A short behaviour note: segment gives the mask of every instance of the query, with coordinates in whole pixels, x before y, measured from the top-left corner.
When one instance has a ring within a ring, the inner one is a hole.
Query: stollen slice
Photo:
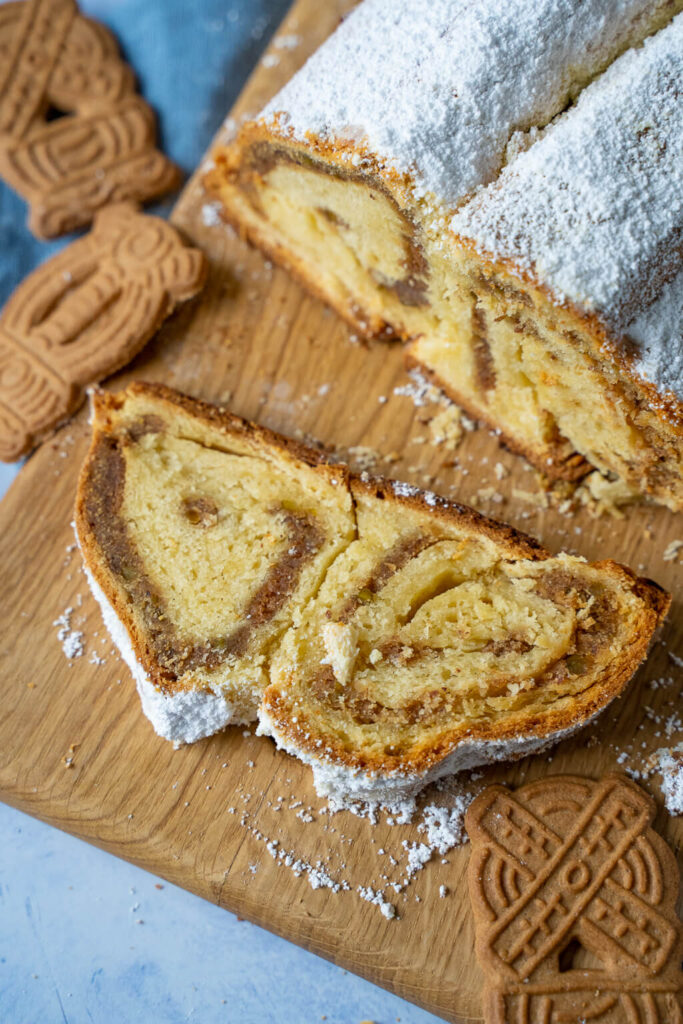
[[[313,767],[318,792],[339,801],[391,802],[412,796],[431,779],[468,767],[537,751],[583,727],[622,691],[643,657],[670,598],[655,584],[608,560],[593,564],[569,555],[551,556],[532,539],[471,509],[401,483],[353,476],[344,467],[327,463],[322,455],[239,418],[156,385],[136,383],[116,396],[97,391],[93,398],[93,440],[79,483],[75,523],[90,583],[110,631],[136,678],[144,710],[161,736],[188,743],[230,724],[259,720],[259,730]]]

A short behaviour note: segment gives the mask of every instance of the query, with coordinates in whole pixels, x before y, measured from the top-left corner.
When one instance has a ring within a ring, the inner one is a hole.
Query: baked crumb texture
[[[531,539],[472,510],[405,484],[349,474],[344,466],[327,464],[321,455],[259,427],[157,385],[134,384],[119,395],[93,394],[93,441],[79,481],[75,526],[91,585],[112,636],[136,678],[145,711],[159,733],[176,742],[190,742],[230,724],[259,720],[259,729],[313,767],[319,793],[340,800],[394,801],[417,792],[426,782],[457,770],[536,751],[583,726],[619,694],[645,655],[656,627],[669,605],[666,593],[610,560],[594,564],[564,554],[553,558]]]
[[[576,480],[594,468],[673,509],[683,509],[683,275],[681,173],[683,162],[683,110],[679,96],[683,64],[683,0],[501,0],[477,6],[455,0],[365,0],[234,142],[216,148],[204,184],[223,216],[366,335],[404,339],[409,362],[419,364],[444,391],[552,478]]]

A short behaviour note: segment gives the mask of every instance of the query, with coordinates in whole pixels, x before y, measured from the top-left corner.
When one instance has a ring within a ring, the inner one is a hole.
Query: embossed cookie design
[[[50,238],[90,223],[96,210],[109,202],[127,199],[143,201],[172,190],[180,181],[179,169],[155,148],[156,134],[154,116],[148,105],[136,94],[133,72],[119,57],[116,41],[106,28],[79,13],[75,0],[21,0],[0,5],[0,175],[30,203],[29,228],[39,237]]]
[[[551,777],[511,791],[499,786],[488,787],[469,807],[465,823],[473,846],[469,868],[469,889],[475,919],[477,956],[485,974],[484,1013],[488,1024],[681,1024],[680,991],[681,926],[675,911],[679,876],[676,860],[664,840],[650,828],[656,805],[633,781],[610,774],[598,782],[575,776]]]
[[[112,204],[97,214],[92,231],[44,264],[23,281],[0,314],[0,458],[9,462],[21,456],[81,404],[86,386],[105,377],[131,360],[143,347],[176,305],[198,293],[205,281],[206,265],[202,252],[184,245],[177,231],[164,220],[139,213],[133,203]]]

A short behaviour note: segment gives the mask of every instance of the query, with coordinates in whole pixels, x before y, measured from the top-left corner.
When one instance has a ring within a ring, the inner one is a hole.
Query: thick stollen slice
[[[412,794],[431,779],[467,767],[536,751],[583,726],[620,693],[644,655],[670,599],[658,586],[609,561],[591,565],[567,554],[552,558],[537,542],[468,508],[400,483],[351,476],[344,467],[327,464],[321,455],[238,418],[157,385],[135,384],[116,396],[97,391],[93,400],[93,440],[79,483],[75,524],[89,578],[111,633],[136,678],[145,711],[161,736],[188,743],[230,724],[259,719],[259,729],[313,767],[319,792],[337,799],[390,803]]]
[[[329,467],[319,455],[269,431],[155,385],[134,384],[121,394],[93,393],[93,441],[80,478],[76,510],[76,529],[91,587],[102,608],[105,623],[136,679],[144,710],[160,735],[177,742],[190,742],[230,724],[252,721],[267,681],[270,655],[286,628],[299,620],[302,608],[314,596],[330,562],[354,537],[354,518],[344,467]]]
[[[342,803],[362,801],[391,803],[412,796],[431,779],[498,759],[514,759],[539,750],[584,726],[621,692],[646,653],[654,630],[669,606],[669,597],[658,587],[610,560],[593,564],[569,555],[552,557],[535,542],[464,507],[402,485],[352,480],[358,538],[341,553],[328,571],[317,598],[306,609],[300,626],[289,631],[274,654],[268,687],[259,710],[260,731],[272,735],[280,746],[312,765],[317,791]]]

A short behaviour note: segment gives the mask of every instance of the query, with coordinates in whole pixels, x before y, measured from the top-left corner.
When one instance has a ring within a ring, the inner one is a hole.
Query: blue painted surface
[[[181,1024],[312,1024],[326,1015],[329,1024],[357,1024],[364,1019],[389,1024],[400,1018],[404,1024],[434,1024],[437,1019],[248,923],[138,869],[0,804],[0,1024]],[[194,167],[289,4],[287,0],[82,0],[82,9],[104,20],[116,33],[139,78],[143,93],[159,113],[164,150],[188,172]],[[0,303],[27,273],[65,243],[39,243],[25,230],[25,204],[0,183]],[[4,492],[16,469],[0,465],[0,495]]]
[[[80,0],[83,12],[98,18],[113,30],[124,54],[134,69],[142,92],[158,115],[161,148],[189,174],[195,167],[290,4],[290,0]],[[47,243],[34,239],[25,227],[27,204],[0,181],[0,304],[25,275],[68,242],[69,238]],[[164,212],[172,206],[173,197],[149,210]]]
[[[435,1024],[437,1018],[215,906],[103,852],[0,804],[0,1021],[4,1024],[179,1024],[313,1024],[326,1016],[328,1024],[357,1024],[369,1020],[381,1024]]]

